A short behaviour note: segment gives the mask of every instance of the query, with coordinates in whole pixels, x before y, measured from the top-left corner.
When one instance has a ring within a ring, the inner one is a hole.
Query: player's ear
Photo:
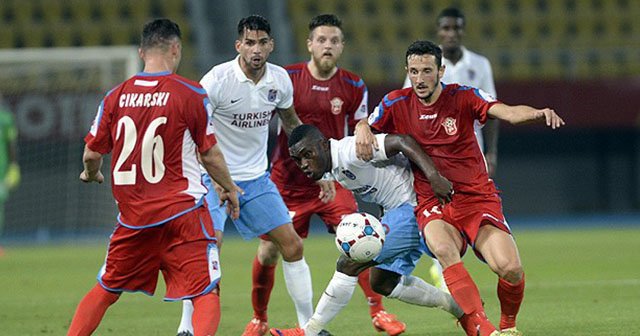
[[[307,39],[307,49],[310,54],[312,51],[311,44],[312,46],[312,41],[311,39]]]
[[[272,52],[275,48],[275,41],[274,39],[270,37],[269,40],[270,49],[269,52]]]

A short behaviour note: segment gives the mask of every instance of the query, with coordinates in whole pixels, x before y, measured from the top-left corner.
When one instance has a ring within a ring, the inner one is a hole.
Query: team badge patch
[[[476,74],[474,70],[473,69],[469,69],[468,72],[468,76],[470,80],[474,80],[476,76]]]
[[[337,115],[341,113],[342,111],[342,107],[344,102],[341,98],[337,97],[335,97],[330,100],[331,106],[331,110],[334,115]]]
[[[456,119],[449,117],[447,117],[441,124],[444,128],[446,133],[449,135],[454,135],[458,132],[457,131]]]
[[[270,89],[268,93],[268,101],[270,102],[274,102],[276,100],[277,96],[277,90],[275,89]]]

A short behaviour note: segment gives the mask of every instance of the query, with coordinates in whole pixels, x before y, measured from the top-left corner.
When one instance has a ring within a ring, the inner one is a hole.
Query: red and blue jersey
[[[207,190],[202,184],[197,155],[206,151],[217,143],[207,109],[211,109],[206,92],[198,83],[168,72],[156,73],[140,73],[121,84],[109,92],[100,104],[97,115],[85,142],[90,150],[104,154],[112,152],[111,168],[112,174],[112,190],[120,212],[118,220],[122,225],[132,228],[143,228],[162,224],[199,206]]]
[[[294,107],[298,116],[302,123],[316,126],[327,138],[340,139],[351,133],[359,120],[365,118],[368,114],[368,92],[364,81],[358,76],[346,70],[339,68],[335,74],[328,80],[317,80],[311,75],[306,62],[290,65],[285,67],[292,81],[294,90]],[[313,180],[304,175],[289,155],[287,142],[288,138],[284,132],[280,131],[277,140],[277,144],[273,154],[271,178],[280,189],[299,190],[309,190],[309,195],[314,197],[318,196],[319,189]]]
[[[372,128],[380,132],[411,135],[431,158],[441,174],[452,182],[455,193],[482,194],[495,194],[497,191],[493,182],[488,176],[484,157],[476,139],[474,131],[474,123],[477,119],[481,123],[486,122],[488,109],[498,101],[481,90],[456,84],[441,84],[443,88],[439,98],[430,106],[422,104],[411,88],[392,91],[386,95],[369,117],[368,121]],[[435,197],[424,174],[414,166],[413,170],[415,177],[414,183],[419,202],[432,201]]]

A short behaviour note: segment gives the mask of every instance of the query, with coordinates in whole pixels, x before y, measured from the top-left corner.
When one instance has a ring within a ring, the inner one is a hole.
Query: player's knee
[[[517,283],[522,279],[523,275],[523,268],[519,261],[505,261],[497,265],[496,274],[497,272],[498,276],[511,283]]]
[[[266,241],[262,241],[258,249],[258,259],[262,265],[273,265],[277,264],[279,252],[277,248],[272,242],[264,243]]]
[[[383,278],[375,277],[371,277],[370,282],[372,289],[377,293],[384,296],[389,296],[394,289],[398,283],[398,279]]]
[[[341,255],[336,264],[336,270],[341,273],[345,274],[349,276],[357,276],[361,271],[357,264],[346,257]]]
[[[289,262],[294,261],[300,260],[303,256],[303,241],[296,233],[295,237],[288,239],[281,244],[281,251],[284,260]]]
[[[460,258],[460,252],[456,249],[455,245],[444,242],[445,243],[438,243],[433,245],[430,249],[432,253],[436,256],[441,263],[446,264],[450,264],[456,261]]]

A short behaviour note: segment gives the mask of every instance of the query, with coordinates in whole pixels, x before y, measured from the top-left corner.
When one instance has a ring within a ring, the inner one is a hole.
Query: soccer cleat
[[[193,335],[190,331],[186,330],[187,331],[182,331],[177,334],[177,336],[193,336]]]
[[[272,336],[304,336],[305,334],[304,330],[300,328],[283,329],[271,328],[269,331]]]
[[[322,330],[318,333],[318,336],[333,336],[330,332],[324,329]]]
[[[512,328],[507,328],[502,330],[500,334],[502,336],[523,336],[523,333],[516,329],[518,328],[514,327]]]
[[[389,336],[394,336],[402,334],[406,329],[406,324],[398,320],[394,314],[390,314],[383,310],[381,310],[373,317],[372,322],[375,329],[379,332],[386,332]]]
[[[268,324],[266,321],[262,321],[256,318],[252,318],[252,320],[247,324],[243,333],[242,332],[242,336],[262,336],[266,334],[269,330]]]

